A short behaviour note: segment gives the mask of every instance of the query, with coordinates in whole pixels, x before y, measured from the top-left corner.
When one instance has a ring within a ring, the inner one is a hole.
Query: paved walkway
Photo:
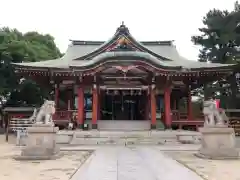
[[[123,147],[103,147],[96,149],[96,151],[76,173],[71,180],[136,180],[142,179],[147,180],[174,180],[180,178],[186,180],[203,180],[193,172],[180,164],[174,160],[168,157],[153,147],[137,147],[133,148]]]

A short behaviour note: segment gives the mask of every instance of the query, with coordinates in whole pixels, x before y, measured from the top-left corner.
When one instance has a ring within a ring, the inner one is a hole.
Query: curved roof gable
[[[113,37],[109,40],[104,43],[97,49],[83,56],[79,57],[73,60],[88,60],[92,59],[100,54],[105,53],[103,52],[122,51],[129,51],[144,52],[148,53],[153,56],[161,60],[170,61],[172,61],[171,60],[156,53],[144,46],[144,45],[133,38],[128,29],[123,23],[117,30]]]
[[[70,67],[74,68],[75,67],[82,68],[86,69],[92,67],[96,67],[100,64],[102,64],[110,62],[119,62],[119,60],[122,60],[122,62],[132,62],[136,61],[136,60],[140,62],[141,61],[146,63],[149,64],[148,61],[150,61],[150,64],[154,66],[155,67],[163,67],[166,69],[171,69],[175,70],[178,69],[178,70],[182,68],[182,66],[170,65],[167,64],[169,63],[162,61],[158,61],[160,60],[150,54],[145,52],[139,52],[141,51],[135,52],[129,51],[123,52],[125,51],[119,51],[115,52],[113,51],[109,51],[111,52],[106,52],[102,53],[97,56],[96,56],[90,60],[86,61],[83,62],[86,62],[80,65],[79,66],[78,61],[72,61],[72,64],[71,62]]]
[[[95,65],[100,64],[106,61],[113,61],[118,60],[125,61],[134,61],[138,60],[146,63],[150,63],[155,66],[163,67],[166,69],[172,69],[180,71],[198,71],[209,70],[218,69],[216,70],[225,69],[232,69],[233,64],[205,63],[196,61],[188,60],[185,58],[180,56],[176,48],[171,41],[151,41],[139,42],[133,38],[128,29],[123,23],[117,30],[113,37],[109,40],[105,42],[103,41],[82,41],[70,40],[73,42],[69,46],[64,56],[60,58],[54,60],[50,60],[37,62],[17,63],[13,63],[15,67],[23,68],[28,69],[41,69],[45,70],[52,69],[58,69],[71,70],[70,68],[76,67],[79,69],[86,69]]]

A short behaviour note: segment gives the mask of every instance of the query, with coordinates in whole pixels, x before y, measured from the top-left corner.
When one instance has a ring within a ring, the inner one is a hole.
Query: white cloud
[[[180,53],[184,56],[190,59],[197,59],[198,49],[190,40],[191,36],[198,33],[198,28],[202,26],[202,18],[209,9],[215,8],[232,10],[235,0],[147,0],[149,1],[123,0],[119,1],[115,0],[59,0],[61,1],[53,0],[23,0],[19,1],[15,0],[1,0],[0,26],[8,26],[16,28],[24,32],[34,30],[44,33],[49,33],[55,37],[57,44],[63,52],[65,51],[70,39],[89,40],[106,40],[110,38],[122,21],[128,26],[133,36],[138,40],[174,40]]]

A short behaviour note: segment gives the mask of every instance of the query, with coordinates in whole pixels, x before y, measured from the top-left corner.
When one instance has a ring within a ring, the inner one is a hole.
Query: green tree
[[[60,50],[57,47],[52,36],[48,34],[41,34],[37,32],[32,32],[22,33],[16,29],[11,29],[7,27],[2,27],[4,28],[0,28],[0,59],[1,57],[0,66],[0,95],[5,96],[11,93],[10,102],[13,104],[22,104],[26,103],[35,104],[42,100],[43,93],[40,93],[43,91],[39,91],[39,87],[31,81],[26,80],[26,81],[21,83],[15,74],[11,63],[44,61],[43,60],[55,59],[61,56]],[[26,97],[20,95],[27,91],[28,96]],[[40,97],[37,100],[36,97]]]
[[[240,12],[234,10],[233,12],[223,11],[217,10],[215,9],[208,12],[207,14],[203,19],[203,23],[205,27],[199,29],[201,35],[192,37],[192,41],[197,45],[201,45],[201,48],[199,56],[199,61],[209,61],[215,63],[229,63],[233,62],[237,59],[235,58],[238,53],[238,49],[240,44],[240,28],[239,24],[240,20]]]
[[[192,36],[192,40],[196,45],[200,45],[201,47],[199,55],[199,61],[205,62],[220,63],[238,63],[239,56],[240,40],[240,6],[238,2],[235,2],[233,11],[229,11],[225,10],[223,11],[216,9],[210,10],[203,19],[203,23],[204,27],[198,29],[201,34],[197,36]],[[234,104],[237,92],[237,88],[236,81],[233,74],[233,76],[227,78],[210,85],[207,89],[213,92],[218,92],[217,96],[224,96],[224,98],[220,98],[226,100],[225,96],[229,96],[233,100],[231,103],[231,107],[234,108],[236,104]],[[205,94],[212,94],[210,93],[205,90]],[[229,86],[231,88],[225,88]]]

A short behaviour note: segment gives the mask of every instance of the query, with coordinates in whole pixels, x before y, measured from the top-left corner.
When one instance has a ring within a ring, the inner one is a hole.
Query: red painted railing
[[[18,113],[20,114],[9,114],[9,118],[11,119],[12,118],[28,118],[32,115],[28,113],[27,114],[23,113]]]
[[[204,122],[204,119],[202,114],[199,115],[199,117],[195,117],[193,120],[189,120],[186,112],[180,112],[176,110],[172,110],[172,124],[176,126],[180,129],[182,129],[184,125],[185,126],[192,126],[196,128],[197,130],[199,126],[200,127],[203,126]]]
[[[76,113],[75,112],[77,111],[73,110],[59,110],[61,111],[56,111],[56,112],[53,117],[53,120],[57,121],[60,120],[66,120],[71,121],[69,120],[73,117],[73,113],[75,116]]]

